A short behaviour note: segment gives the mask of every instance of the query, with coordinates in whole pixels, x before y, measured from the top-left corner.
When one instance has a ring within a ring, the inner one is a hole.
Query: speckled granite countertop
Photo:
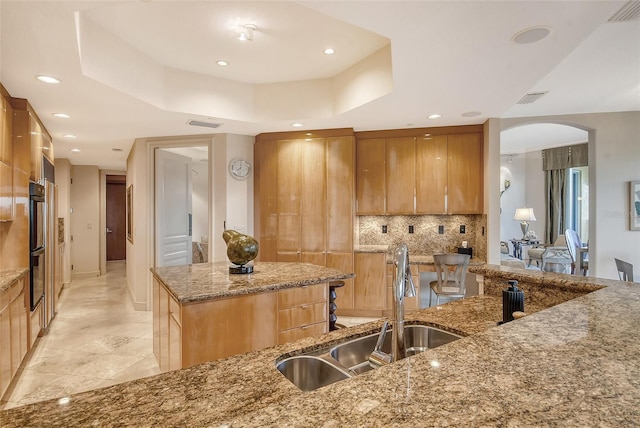
[[[15,269],[0,271],[0,294],[5,292],[18,280],[25,274],[30,270],[27,268],[22,268],[20,269]]]
[[[299,391],[275,369],[275,361],[281,357],[336,343],[346,337],[359,336],[377,331],[382,321],[340,330],[300,341],[160,375],[75,395],[60,403],[54,400],[0,412],[0,426],[210,426],[253,427],[276,426],[319,427],[367,426],[371,427],[406,426],[635,426],[640,420],[640,301],[640,286],[621,282],[582,278],[576,283],[606,287],[501,326],[495,325],[502,317],[501,298],[491,295],[476,296],[438,307],[407,313],[407,322],[437,325],[469,337],[309,393]],[[499,267],[479,267],[485,278],[520,275],[523,282],[538,279],[528,271],[509,272]],[[574,281],[572,275],[548,275],[543,282],[565,286]]]
[[[231,296],[295,287],[345,279],[353,277],[354,273],[344,273],[337,270],[307,263],[259,262],[254,265],[254,272],[250,274],[230,274],[228,270],[229,264],[225,262],[216,263],[202,263],[190,265],[153,268],[151,270],[155,277],[165,285],[178,301],[182,303],[201,300],[207,300]]]
[[[354,247],[354,252],[359,253],[386,253],[390,250],[388,245],[359,245]]]

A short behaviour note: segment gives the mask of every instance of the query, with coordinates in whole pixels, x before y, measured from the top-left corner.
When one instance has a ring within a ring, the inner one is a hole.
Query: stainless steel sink
[[[330,356],[348,369],[356,373],[361,373],[373,369],[368,360],[375,346],[379,334],[376,334],[351,340],[342,344],[337,345],[330,350]],[[420,325],[409,325],[404,328],[406,354],[409,356],[449,343],[462,337],[461,336],[432,327]],[[391,353],[391,336],[388,331],[381,351]]]
[[[311,391],[341,380],[347,379],[351,376],[340,368],[326,360],[317,356],[305,355],[301,355],[288,358],[278,363],[277,368],[286,378],[303,391]]]
[[[311,391],[327,385],[375,369],[369,362],[369,357],[374,349],[379,334],[377,333],[354,339],[348,339],[344,342],[331,347],[314,351],[306,354],[285,359],[276,363],[277,369],[289,380],[300,389],[304,391]],[[405,335],[406,355],[410,356],[454,341],[463,337],[433,327],[421,325],[407,325],[405,329]],[[388,331],[382,350],[388,353],[391,349],[391,335]]]

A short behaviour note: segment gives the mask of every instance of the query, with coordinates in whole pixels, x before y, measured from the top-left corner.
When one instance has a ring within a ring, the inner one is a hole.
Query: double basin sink
[[[330,347],[287,358],[277,362],[276,367],[286,378],[303,391],[311,391],[333,383],[359,375],[375,368],[369,363],[369,357],[375,348],[379,333],[375,333],[370,335],[353,339],[347,339],[343,342]],[[461,336],[432,327],[421,325],[408,325],[404,327],[406,355],[410,356],[451,342],[461,338]],[[391,329],[388,329],[382,349],[386,353],[391,353],[391,344],[392,338]]]

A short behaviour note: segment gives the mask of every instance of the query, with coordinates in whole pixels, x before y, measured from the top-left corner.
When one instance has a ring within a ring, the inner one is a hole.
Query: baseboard
[[[99,271],[86,272],[72,273],[72,280],[75,279],[79,279],[95,277],[99,277],[100,275],[100,271],[98,270]]]
[[[135,311],[147,311],[147,303],[145,302],[137,302],[135,301],[135,297],[132,291],[129,283],[128,278],[125,279],[126,289],[128,294],[131,302]]]

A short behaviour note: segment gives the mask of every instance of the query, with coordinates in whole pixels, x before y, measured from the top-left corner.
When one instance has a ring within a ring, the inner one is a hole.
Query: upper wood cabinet
[[[328,130],[313,132],[311,136],[299,132],[267,134],[259,134],[254,147],[255,177],[255,201],[256,237],[260,243],[259,261],[300,261],[329,266],[352,267],[353,249],[354,181],[354,139],[352,130]]]
[[[357,140],[356,147],[356,183],[357,215],[377,215],[386,213],[386,202],[385,159],[386,155],[385,150],[385,139],[368,139],[364,140]]]
[[[13,161],[13,143],[12,139],[13,117],[13,109],[10,103],[9,97],[4,95],[4,90],[1,97],[2,116],[0,119],[0,162],[4,162],[5,164],[12,165]]]
[[[5,95],[4,87],[2,88],[1,105],[2,108],[0,120],[0,221],[12,221],[14,218],[14,209],[15,203],[14,194],[13,171],[13,140],[12,136],[13,110],[10,104],[8,95]]]
[[[482,214],[483,166],[481,128],[463,129],[466,132],[454,133],[457,127],[446,128],[446,133],[424,133],[417,137],[368,138],[372,135],[389,133],[384,131],[366,133],[366,138],[357,139],[357,215],[366,215],[455,214]]]
[[[20,154],[14,153],[14,158],[16,158],[16,167],[19,162],[29,162],[30,181],[39,181],[42,177],[42,158],[45,157],[52,163],[54,162],[54,153],[51,137],[27,100],[18,98],[12,98],[11,103],[14,110],[14,118],[13,122],[14,130],[14,152],[19,150]],[[24,168],[21,164],[20,169]]]

